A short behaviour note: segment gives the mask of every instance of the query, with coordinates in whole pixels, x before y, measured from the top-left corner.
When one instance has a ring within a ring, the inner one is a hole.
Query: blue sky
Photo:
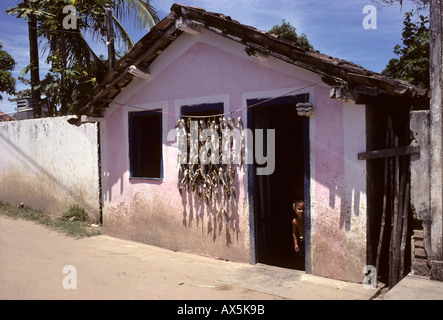
[[[296,28],[298,33],[304,33],[315,49],[323,53],[358,64],[372,71],[381,72],[391,58],[395,57],[393,50],[394,46],[401,43],[401,34],[403,26],[404,14],[415,7],[411,0],[404,0],[403,6],[397,5],[382,7],[377,7],[376,13],[377,19],[377,29],[364,29],[362,22],[367,13],[363,13],[363,7],[373,4],[370,0],[223,0],[182,0],[178,3],[202,8],[208,11],[222,13],[229,16],[243,24],[249,25],[261,30],[268,30],[277,25],[284,19],[289,22]],[[2,0],[0,4],[0,40],[3,44],[3,49],[13,56],[17,63],[13,75],[17,78],[23,68],[29,64],[29,49],[27,29],[27,25],[23,19],[18,19],[5,13],[6,8],[13,6],[22,0]],[[173,1],[161,0],[151,0],[151,4],[156,8],[161,18],[165,17],[170,11]],[[134,30],[131,21],[124,22],[135,43],[149,31]],[[3,99],[0,103],[0,110],[4,112],[11,112],[15,110],[15,104],[8,101],[8,95],[2,93]],[[106,47],[102,44],[90,43],[98,54],[103,53],[106,57]],[[45,55],[40,58],[41,78],[48,72],[49,66],[44,63]],[[26,88],[21,82],[17,81],[17,91]]]

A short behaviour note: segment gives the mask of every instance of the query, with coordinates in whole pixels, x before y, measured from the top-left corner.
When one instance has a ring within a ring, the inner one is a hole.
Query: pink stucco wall
[[[342,278],[345,266],[339,257],[344,257],[346,248],[345,242],[346,234],[342,224],[340,224],[344,194],[344,130],[342,102],[329,99],[327,90],[318,88],[315,95],[316,99],[315,105],[329,107],[316,109],[315,120],[318,124],[315,128],[314,152],[316,161],[315,166],[315,210],[316,214],[315,221],[315,233],[322,236],[316,237],[315,249],[313,253],[313,259],[316,263],[314,267],[318,273],[325,276]]]
[[[167,132],[175,126],[179,116],[164,113],[166,127],[163,134],[165,175],[163,181],[129,179],[127,113],[131,106],[166,106],[169,113],[176,113],[177,102],[207,97],[221,96],[228,97],[225,112],[235,110],[245,105],[245,96],[252,97],[256,92],[258,97],[265,92],[314,85],[319,78],[314,75],[305,78],[306,71],[298,72],[298,68],[288,65],[285,71],[281,66],[282,62],[269,58],[267,62],[260,62],[249,57],[235,46],[222,48],[202,39],[184,50],[179,43],[167,49],[163,54],[173,58],[159,66],[151,66],[161,70],[143,85],[125,88],[132,93],[115,98],[127,107],[116,106],[106,114],[106,122],[102,132],[107,144],[103,151],[104,171],[104,224],[106,232],[118,236],[169,248],[240,261],[250,261],[249,213],[246,198],[247,187],[244,169],[239,174],[237,188],[239,193],[233,214],[234,220],[228,229],[213,208],[204,208],[197,198],[179,196],[176,186],[177,178],[176,151],[171,142],[166,142]],[[310,87],[311,99],[315,106],[315,124],[311,132],[314,138],[311,148],[315,181],[312,210],[316,219],[313,223],[312,263],[316,274],[325,275],[334,278],[346,278],[346,269],[343,265],[343,258],[346,254],[346,230],[343,226],[345,189],[344,158],[344,126],[342,102],[329,98],[329,88],[321,84]],[[234,114],[234,118],[241,115],[246,119],[246,113]]]

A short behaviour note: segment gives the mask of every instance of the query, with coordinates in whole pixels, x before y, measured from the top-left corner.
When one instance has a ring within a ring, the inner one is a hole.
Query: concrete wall
[[[416,218],[422,221],[423,229],[423,234],[424,248],[428,257],[430,257],[432,252],[431,239],[431,228],[432,220],[430,202],[431,178],[430,169],[430,159],[431,153],[429,130],[430,113],[427,109],[423,111],[411,111],[410,116],[410,127],[413,138],[413,143],[420,146],[420,155],[411,155],[411,163],[410,167],[411,175],[411,204],[416,214]]]
[[[177,250],[188,251],[221,258],[248,262],[253,257],[254,235],[251,223],[253,215],[249,210],[247,193],[248,187],[247,174],[245,167],[238,172],[238,193],[230,225],[226,226],[219,214],[210,208],[206,208],[196,197],[181,197],[176,187],[177,178],[176,145],[167,141],[167,134],[178,122],[181,106],[222,102],[226,112],[237,110],[247,105],[247,100],[276,97],[298,89],[297,94],[308,93],[315,108],[315,114],[310,118],[311,204],[311,260],[313,273],[339,279],[361,281],[363,268],[366,264],[366,162],[357,160],[357,153],[366,151],[365,122],[365,107],[330,99],[329,89],[316,74],[291,65],[271,57],[263,61],[247,55],[243,46],[204,30],[198,36],[183,35],[170,46],[150,67],[151,78],[147,80],[136,79],[115,98],[101,125],[103,200],[104,232],[117,236]],[[128,136],[128,112],[163,108],[163,155],[164,177],[161,181],[129,179]],[[233,117],[241,116],[246,126],[247,110],[234,113]]]
[[[60,117],[7,122],[0,122],[0,201],[15,204],[23,203],[34,208],[43,209],[51,213],[59,215],[75,204],[85,208],[93,221],[98,221],[100,217],[99,196],[99,189],[97,124],[88,124],[78,127],[70,125],[67,121],[70,117]]]
[[[315,99],[316,113],[311,119],[311,176],[311,251],[312,273],[327,277],[355,281],[361,281],[363,268],[366,264],[367,211],[366,196],[366,162],[357,160],[357,154],[366,150],[365,106],[328,99],[326,92],[322,94],[317,90]]]
[[[443,150],[443,54],[443,2],[440,0],[431,0],[430,3],[430,105],[430,144],[432,151],[430,158],[430,177],[431,181],[430,198],[430,205],[432,221],[431,230],[431,239],[432,253],[430,254],[432,267],[431,274],[433,278],[443,280],[443,177],[443,162],[442,158]]]

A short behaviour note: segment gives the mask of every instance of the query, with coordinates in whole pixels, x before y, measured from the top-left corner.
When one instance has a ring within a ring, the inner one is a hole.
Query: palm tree
[[[38,86],[40,82],[39,69],[38,39],[37,34],[37,19],[35,14],[30,13],[28,21],[28,29],[30,52],[30,63],[31,85],[31,96],[33,103],[33,108],[34,118],[40,118],[42,115],[40,95],[41,96]]]
[[[6,9],[6,12],[10,14],[15,15],[19,18],[23,18],[27,19],[30,51],[30,63],[26,69],[26,73],[30,70],[31,78],[31,95],[33,103],[34,118],[41,117],[41,110],[40,91],[38,87],[40,81],[39,76],[39,62],[38,41],[37,30],[38,24],[37,17],[40,13],[37,4],[35,0],[24,0],[23,2],[14,7]]]
[[[81,0],[76,2],[77,22],[77,29],[64,30],[62,24],[65,15],[61,9],[68,3],[64,0],[45,1],[35,0],[26,0],[12,8],[8,8],[7,12],[18,17],[25,17],[29,16],[28,20],[35,16],[29,9],[31,4],[38,8],[39,28],[38,36],[45,41],[44,49],[48,52],[47,61],[52,63],[53,69],[59,72],[59,82],[60,110],[62,114],[68,113],[68,104],[72,102],[73,81],[99,82],[106,75],[106,66],[103,60],[95,54],[83,36],[89,33],[95,41],[99,41],[106,36],[106,8],[110,8],[115,13],[112,17],[116,38],[120,49],[127,51],[133,47],[134,43],[129,34],[124,28],[120,21],[124,19],[132,19],[136,28],[146,29],[151,27],[160,20],[154,8],[150,5],[149,0],[116,0],[112,1],[92,0]],[[37,48],[37,65],[31,57],[31,70],[38,71],[38,47],[35,43],[37,38],[36,34],[37,26],[33,25],[29,28],[30,40],[30,52],[35,60],[35,48]],[[38,88],[39,79],[34,77],[34,87]],[[34,76],[31,72],[31,81]],[[36,98],[37,92],[33,93]],[[84,66],[83,70],[80,66]]]
[[[106,75],[106,68],[104,63],[94,52],[90,47],[83,35],[89,33],[95,41],[99,41],[106,37],[107,28],[106,9],[111,8],[115,13],[112,17],[113,28],[120,48],[124,51],[128,51],[135,45],[129,34],[120,22],[122,19],[132,19],[138,29],[146,29],[151,27],[159,21],[158,15],[149,3],[141,0],[129,0],[107,1],[85,0],[77,4],[78,19],[77,22],[77,29],[66,32],[61,28],[63,17],[60,13],[60,6],[53,2],[47,8],[47,12],[54,12],[54,16],[48,19],[48,26],[42,30],[52,29],[56,26],[58,33],[50,32],[42,35],[46,38],[50,49],[49,57],[58,57],[60,74],[60,112],[65,115],[68,111],[68,104],[72,104],[70,110],[75,109],[75,101],[73,104],[72,93],[73,89],[69,87],[69,81],[66,76],[65,69],[72,69],[76,66],[83,65],[88,68],[82,72],[89,73],[89,77],[93,77],[95,79],[90,83],[92,88],[94,83],[100,82],[102,78]],[[72,74],[69,76],[78,76],[78,74]]]

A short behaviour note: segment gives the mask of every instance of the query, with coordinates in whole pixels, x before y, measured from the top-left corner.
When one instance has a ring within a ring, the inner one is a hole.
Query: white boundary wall
[[[42,209],[56,215],[60,215],[72,205],[76,204],[86,209],[92,221],[98,221],[100,217],[98,150],[98,124],[85,124],[79,127],[72,125],[67,122],[70,117],[63,117],[0,122],[0,201],[17,205],[21,203],[36,209]]]

